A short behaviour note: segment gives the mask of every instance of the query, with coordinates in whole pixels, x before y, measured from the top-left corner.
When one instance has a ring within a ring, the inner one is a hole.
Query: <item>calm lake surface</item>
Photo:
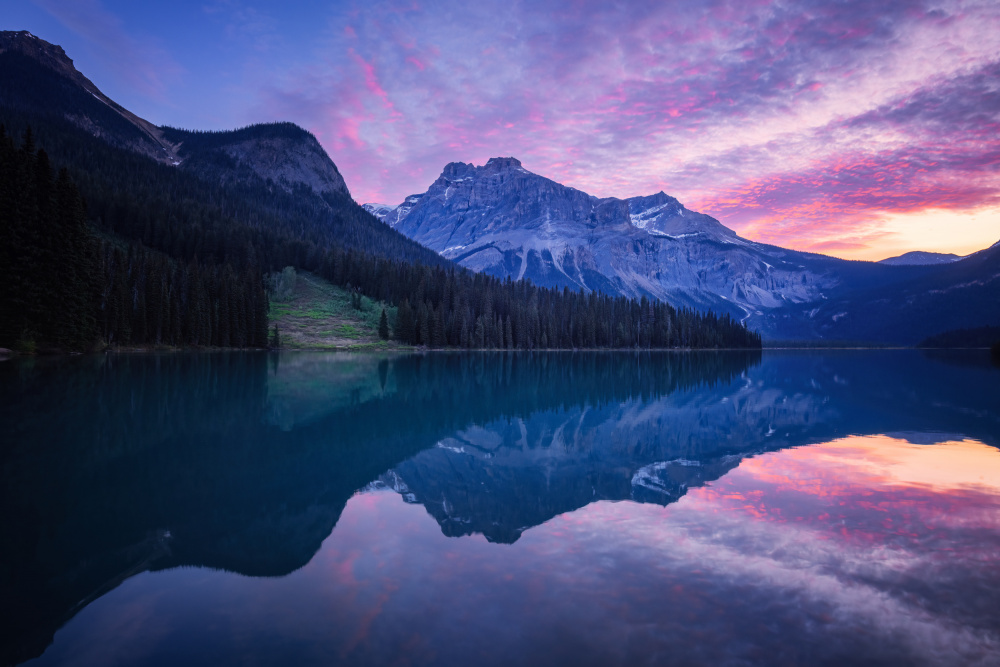
[[[40,665],[690,665],[1000,665],[1000,372],[983,353],[892,351],[657,353],[434,354],[386,357],[340,353],[118,355],[0,362],[0,586],[2,663]]]

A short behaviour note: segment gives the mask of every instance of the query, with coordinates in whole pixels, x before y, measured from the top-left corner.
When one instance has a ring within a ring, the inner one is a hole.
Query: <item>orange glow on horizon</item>
[[[988,207],[972,211],[959,211],[936,209],[896,213],[884,212],[862,224],[852,220],[850,230],[843,223],[831,225],[813,220],[788,223],[789,218],[797,218],[797,213],[807,218],[814,218],[817,211],[800,211],[787,216],[767,216],[743,225],[732,225],[739,234],[751,240],[805,252],[812,252],[849,260],[877,261],[913,251],[948,253],[965,256],[990,247],[1000,240],[1000,207]]]

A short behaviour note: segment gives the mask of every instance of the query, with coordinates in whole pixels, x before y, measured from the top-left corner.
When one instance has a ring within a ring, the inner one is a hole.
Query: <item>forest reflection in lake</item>
[[[4,662],[18,662],[45,651],[38,664],[306,663],[401,664],[693,664],[987,664],[998,657],[1000,517],[1000,373],[974,354],[931,358],[914,351],[738,354],[437,354],[394,357],[336,354],[149,355],[0,365],[4,423],[12,437],[4,450],[4,590]]]

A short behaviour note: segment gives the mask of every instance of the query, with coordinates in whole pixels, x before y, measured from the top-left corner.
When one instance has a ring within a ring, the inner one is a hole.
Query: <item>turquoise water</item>
[[[928,353],[900,350],[737,353],[611,353],[364,355],[337,353],[127,355],[10,361],[0,364],[0,416],[3,426],[0,564],[3,663],[40,665],[313,664],[375,665],[996,664],[1000,659],[1000,371],[983,353]]]

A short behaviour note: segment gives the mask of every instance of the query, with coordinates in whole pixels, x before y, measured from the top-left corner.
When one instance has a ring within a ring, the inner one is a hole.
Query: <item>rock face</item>
[[[390,205],[375,203],[367,203],[362,206],[365,210],[379,218],[379,219],[384,221],[397,207]]]
[[[233,131],[213,132],[192,132],[171,128],[164,128],[164,135],[176,146],[183,167],[204,172],[209,177],[222,178],[247,171],[265,180],[269,180],[290,192],[297,186],[307,186],[318,194],[333,193],[350,197],[347,186],[338,169],[312,134],[292,123],[271,123],[255,125]]]
[[[309,186],[318,193],[337,192],[349,196],[347,185],[338,170],[313,135],[303,132],[303,137],[299,140],[283,138],[266,138],[256,141],[250,140],[233,144],[224,149],[230,156],[242,161],[246,161],[259,176],[282,183],[292,184],[299,183]]]
[[[770,338],[832,338],[914,343],[936,330],[933,316],[913,330],[908,314],[898,314],[908,323],[905,331],[888,319],[875,328],[861,319],[881,316],[865,306],[865,314],[845,320],[857,298],[869,298],[873,289],[891,297],[896,286],[917,286],[923,277],[952,264],[854,262],[757,243],[744,239],[712,217],[689,210],[675,198],[663,193],[626,199],[598,198],[527,171],[515,157],[498,157],[481,166],[457,162],[448,164],[426,193],[408,196],[399,206],[365,205],[368,210],[398,231],[470,269],[501,277],[526,278],[538,285],[637,297],[645,295],[676,305],[730,314]],[[970,297],[970,304],[987,301],[972,311],[981,325],[1000,319],[1000,297],[988,302],[1000,281]],[[992,267],[984,266],[985,274],[973,278],[980,286],[995,279]]]

